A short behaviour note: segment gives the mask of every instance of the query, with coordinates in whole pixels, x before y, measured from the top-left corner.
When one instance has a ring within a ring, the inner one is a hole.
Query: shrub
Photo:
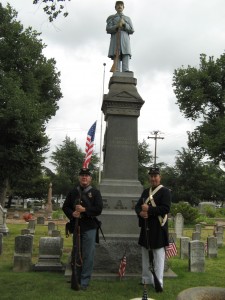
[[[205,212],[205,215],[210,218],[214,218],[216,216],[216,212],[215,208],[213,208],[210,206],[206,205],[204,208]]]
[[[184,223],[187,224],[194,223],[199,216],[199,213],[197,208],[192,207],[189,203],[184,202],[180,202],[178,203],[172,203],[170,212],[173,217],[175,217],[177,213],[181,213],[184,219]]]

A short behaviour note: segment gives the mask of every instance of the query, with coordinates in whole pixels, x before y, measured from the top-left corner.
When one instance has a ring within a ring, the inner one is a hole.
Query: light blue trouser
[[[92,274],[94,261],[95,248],[96,236],[96,229],[91,229],[81,234],[81,252],[82,260],[83,262],[81,267],[77,267],[77,274],[80,281],[81,286],[88,286]]]
[[[122,73],[123,72],[129,71],[129,64],[130,56],[128,55],[122,55]],[[120,72],[121,68],[121,62],[119,59],[118,61],[116,71]]]
[[[161,248],[157,249],[153,249],[154,265],[154,269],[157,277],[162,287],[163,287],[163,276],[164,270],[165,254],[165,250],[164,248]],[[143,247],[142,248],[142,283],[149,284],[153,284],[154,286],[154,280],[151,272],[149,268],[149,254],[147,249]]]

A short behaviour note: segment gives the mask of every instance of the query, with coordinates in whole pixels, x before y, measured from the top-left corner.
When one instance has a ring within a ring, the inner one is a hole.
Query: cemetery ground
[[[40,272],[36,271],[24,272],[13,272],[13,261],[15,237],[21,234],[21,229],[28,228],[24,220],[15,224],[6,222],[10,233],[3,237],[3,250],[0,256],[0,299],[14,299],[18,300],[31,299],[52,299],[56,300],[63,299],[70,299],[117,300],[126,300],[143,296],[143,288],[140,284],[140,277],[130,278],[125,277],[121,280],[117,279],[92,279],[90,287],[87,291],[77,291],[71,290],[70,285],[66,280],[63,272]],[[148,297],[158,300],[166,299],[169,300],[175,300],[177,296],[181,291],[191,287],[206,286],[225,287],[224,275],[225,255],[225,246],[218,249],[218,258],[205,258],[205,272],[200,273],[188,272],[188,259],[179,259],[179,239],[177,239],[178,256],[169,259],[169,264],[172,270],[177,274],[177,278],[164,278],[164,293],[156,293],[152,287],[147,287]],[[48,236],[47,225],[36,225],[35,230],[32,260],[33,265],[38,261],[39,241],[40,237]],[[62,262],[66,264],[72,245],[72,237],[66,238],[64,231],[65,225],[56,221],[57,229],[61,231],[62,236],[64,239],[64,245],[62,258]],[[212,234],[213,226],[202,228],[202,240],[206,242],[207,236]],[[184,231],[184,236],[191,237],[194,228],[186,228]],[[132,264],[132,261],[127,261],[127,264]]]

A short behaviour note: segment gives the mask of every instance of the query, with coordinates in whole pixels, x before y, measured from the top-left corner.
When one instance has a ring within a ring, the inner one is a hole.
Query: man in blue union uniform
[[[62,209],[70,221],[72,227],[74,227],[76,218],[80,218],[78,224],[80,228],[80,243],[81,245],[80,252],[82,264],[77,267],[77,273],[78,281],[82,290],[86,290],[89,284],[91,277],[93,269],[96,239],[98,231],[99,225],[98,221],[95,217],[101,214],[103,206],[102,198],[99,190],[96,189],[91,186],[92,176],[91,171],[87,168],[82,168],[79,173],[79,185],[69,192],[63,205]]]

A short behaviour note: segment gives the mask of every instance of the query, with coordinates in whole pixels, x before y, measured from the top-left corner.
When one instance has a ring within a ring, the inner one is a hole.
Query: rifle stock
[[[110,70],[110,72],[115,72],[117,68],[119,58],[120,46],[120,30],[118,30],[116,34],[117,43],[116,44],[116,55],[115,55],[113,64]]]
[[[79,238],[80,240],[79,226],[78,222],[79,220],[77,217],[75,221],[75,226],[73,234],[73,248],[71,258],[71,266],[72,270],[71,281],[71,289],[78,291],[80,288],[77,275],[77,260],[79,248]]]

